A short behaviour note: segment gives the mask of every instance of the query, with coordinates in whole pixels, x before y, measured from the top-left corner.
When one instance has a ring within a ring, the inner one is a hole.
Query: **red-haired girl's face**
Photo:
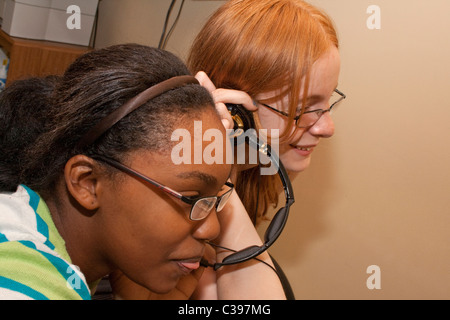
[[[279,145],[279,150],[280,158],[287,170],[295,172],[300,172],[304,170],[309,166],[314,149],[319,143],[322,138],[330,138],[334,133],[334,123],[329,112],[325,112],[316,123],[309,127],[298,129],[288,141]],[[310,82],[305,110],[306,111],[321,109],[325,110],[329,108],[332,95],[337,87],[340,70],[340,56],[337,48],[333,46],[330,50],[315,62],[312,68]],[[262,128],[267,129],[269,134],[271,134],[271,129],[279,129],[280,134],[285,130],[288,120],[286,117],[270,109],[260,105],[257,112],[260,122]],[[289,113],[289,110],[283,109],[288,107],[287,96],[283,99],[270,104],[272,108]],[[268,100],[277,93],[271,92],[256,95],[256,100],[261,101]],[[297,115],[300,111],[303,106],[299,105]],[[303,96],[301,96],[299,101],[303,101]],[[305,91],[301,87],[300,92]]]

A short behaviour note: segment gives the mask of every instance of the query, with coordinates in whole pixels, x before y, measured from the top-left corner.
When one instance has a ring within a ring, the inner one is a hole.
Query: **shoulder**
[[[55,249],[55,245],[49,240],[52,227],[45,222],[48,218],[37,213],[38,207],[42,205],[40,197],[35,193],[21,186],[15,194],[0,194],[0,254],[2,261],[0,268],[0,298],[5,299],[27,298],[32,299],[90,299],[90,293],[82,274],[71,262],[63,258]]]
[[[0,256],[2,256],[2,262],[0,266],[0,299],[15,299],[19,296],[40,300],[90,299],[90,294],[82,277],[76,267],[59,257],[51,253],[38,249],[37,245],[30,241],[5,241],[0,244]]]

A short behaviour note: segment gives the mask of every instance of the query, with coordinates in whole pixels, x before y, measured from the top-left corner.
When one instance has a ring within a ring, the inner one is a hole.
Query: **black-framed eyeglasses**
[[[152,179],[121,163],[115,160],[104,156],[96,155],[91,157],[96,160],[101,161],[121,171],[143,180],[155,186],[163,191],[192,206],[190,211],[189,218],[194,221],[204,220],[211,212],[215,207],[216,212],[220,212],[227,202],[235,186],[230,182],[225,183],[230,189],[220,196],[199,197],[195,198],[191,197],[187,197],[172,189],[159,183]]]
[[[296,126],[299,128],[307,128],[313,126],[321,117],[325,113],[334,111],[339,102],[340,102],[346,98],[345,94],[337,89],[335,89],[333,94],[330,99],[330,107],[327,109],[320,109],[310,110],[306,111],[299,115],[294,118]],[[286,113],[268,105],[260,102],[260,104],[284,116],[289,117],[289,114]]]

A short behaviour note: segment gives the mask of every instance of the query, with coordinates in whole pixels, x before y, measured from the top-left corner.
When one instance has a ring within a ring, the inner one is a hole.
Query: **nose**
[[[331,117],[329,112],[327,112],[323,114],[322,115],[318,121],[309,129],[310,133],[316,136],[327,138],[333,136],[335,129],[334,123]]]
[[[193,237],[199,240],[205,240],[209,241],[213,240],[219,236],[220,232],[220,226],[215,208],[204,220],[201,220],[194,230]]]

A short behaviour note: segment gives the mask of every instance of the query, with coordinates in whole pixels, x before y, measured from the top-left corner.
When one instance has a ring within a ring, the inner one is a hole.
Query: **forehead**
[[[323,95],[329,93],[337,87],[340,70],[340,63],[341,65],[339,50],[333,46],[312,65],[311,70],[309,84],[308,96],[317,95]],[[257,100],[264,100],[274,102],[280,101],[274,97],[279,96],[280,92],[285,92],[288,87],[284,87],[274,91],[260,93],[256,97]],[[305,82],[303,80],[299,91],[301,99],[303,96]],[[285,104],[289,100],[289,96],[288,94],[281,99]]]
[[[333,47],[318,59],[313,65],[311,69],[310,86],[311,90],[309,91],[314,93],[314,90],[328,90],[331,86],[333,89],[337,86],[340,70],[340,55],[337,48],[333,46]]]
[[[214,194],[223,186],[230,176],[231,170],[231,165],[227,164],[216,164],[218,163],[208,164],[204,163],[198,164],[191,164],[187,163],[175,164],[172,161],[170,156],[165,153],[161,154],[149,153],[141,152],[140,155],[135,157],[131,165],[135,169],[164,185],[180,192],[190,190],[202,190],[208,193]]]
[[[154,179],[158,176],[165,181],[175,178],[181,181],[202,182],[209,185],[223,185],[228,178],[231,170],[231,164],[227,164],[227,152],[230,143],[222,123],[212,108],[211,111],[203,113],[200,117],[186,119],[174,127],[172,135],[167,142],[168,148],[161,152],[142,150],[136,153],[137,157],[142,159],[141,168],[148,168],[148,171],[153,175]]]

